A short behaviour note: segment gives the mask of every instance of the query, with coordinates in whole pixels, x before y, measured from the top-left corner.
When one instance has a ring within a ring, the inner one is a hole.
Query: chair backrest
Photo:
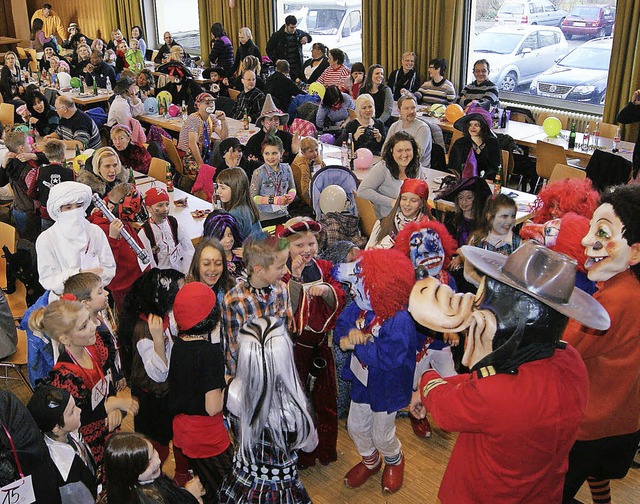
[[[27,364],[28,360],[28,347],[27,336],[24,330],[17,329],[17,333],[16,352],[11,355],[2,361],[4,362],[18,366],[22,366]]]
[[[0,123],[4,126],[14,125],[14,116],[15,108],[13,104],[5,103],[0,103]]]
[[[447,152],[447,160],[448,158],[449,153],[450,154],[453,144],[460,138],[464,136],[463,132],[460,131],[456,129],[454,129],[452,135],[449,146]]]
[[[149,168],[148,175],[152,177],[161,182],[167,183],[166,170],[167,163],[165,160],[157,158],[152,158]]]
[[[564,147],[539,140],[537,141],[536,156],[536,171],[538,176],[545,179],[549,179],[556,164],[567,164],[567,159]]]
[[[14,253],[16,252],[16,228],[4,222],[0,222],[0,287],[4,289],[7,287],[6,264],[6,260],[3,256],[2,250],[2,246],[7,246],[9,252]]]
[[[235,101],[239,95],[240,93],[241,92],[234,89],[230,88],[228,90],[229,96],[231,99]]]
[[[563,114],[554,113],[546,112],[541,112],[537,114],[536,120],[536,124],[542,125],[545,119],[549,117],[555,117],[560,120],[562,124],[562,128],[566,130],[568,122],[568,116]]]
[[[183,174],[183,168],[182,161],[179,155],[175,144],[172,139],[167,138],[163,136],[162,138],[164,146],[167,152],[168,157],[176,169],[178,173]]]
[[[574,178],[582,180],[586,178],[586,171],[564,164],[556,164],[549,179],[549,183],[559,180],[563,180],[569,178]]]
[[[618,125],[609,123],[600,122],[599,127],[600,137],[612,139],[615,137],[617,131]],[[590,132],[593,133],[595,129],[595,121],[589,121]]]
[[[367,236],[371,236],[371,233],[375,224],[378,220],[375,214],[375,211],[372,203],[368,200],[358,197],[356,192],[354,192],[354,196],[355,202],[358,212],[360,219],[362,230]]]
[[[510,171],[510,164],[513,163],[511,153],[507,150],[501,150],[501,160],[503,171],[501,174],[502,179],[502,183],[506,185]]]

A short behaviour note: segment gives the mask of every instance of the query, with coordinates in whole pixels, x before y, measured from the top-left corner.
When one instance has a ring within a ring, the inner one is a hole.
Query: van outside
[[[362,62],[362,0],[283,0],[284,12],[278,11],[278,28],[284,24],[284,18],[288,15],[294,15],[298,21],[298,28],[309,33],[312,38],[312,43],[321,42],[329,49],[336,48],[342,49],[346,53],[345,64],[349,65],[354,62]],[[312,44],[304,44],[303,53],[305,59],[310,58]]]

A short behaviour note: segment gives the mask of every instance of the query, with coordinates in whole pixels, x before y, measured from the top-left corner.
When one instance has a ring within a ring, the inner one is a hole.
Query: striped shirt
[[[478,101],[477,105],[488,110],[499,103],[499,99],[497,86],[489,80],[484,81],[482,84],[478,84],[475,80],[463,88],[460,96],[459,103],[461,106],[465,107],[474,100]]]
[[[331,85],[337,85],[341,90],[345,90],[345,83],[346,79],[350,77],[350,71],[345,65],[341,65],[335,69],[330,66],[321,74],[317,81],[325,86],[325,88]]]
[[[97,126],[90,116],[80,110],[76,110],[73,116],[68,119],[61,117],[56,132],[62,140],[73,141],[77,141],[81,142],[83,146],[83,150],[88,148],[97,149],[102,146],[100,135]]]
[[[438,84],[432,79],[429,80],[423,83],[415,94],[416,100],[421,104],[448,104],[453,103],[456,97],[455,86],[448,80],[443,78]]]

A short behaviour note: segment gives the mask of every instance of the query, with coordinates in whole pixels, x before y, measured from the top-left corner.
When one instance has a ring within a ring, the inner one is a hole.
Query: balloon
[[[318,95],[322,99],[324,96],[325,92],[325,88],[322,84],[318,82],[314,82],[309,86],[308,93],[310,94],[314,94]]]
[[[180,107],[174,104],[173,104],[168,107],[168,114],[172,117],[177,117],[181,112]]]
[[[147,115],[154,115],[158,114],[158,103],[156,98],[150,97],[144,101],[144,107],[146,116]]]
[[[86,160],[90,157],[88,154],[84,153],[75,157],[72,162],[73,164],[73,168],[76,173],[79,173],[86,163]]]
[[[369,149],[365,148],[360,148],[356,150],[356,158],[354,161],[354,167],[357,169],[366,169],[370,168],[373,164],[374,157],[372,153]]]
[[[464,111],[462,107],[458,104],[452,104],[446,107],[445,116],[448,122],[452,124],[457,120],[464,116]]]
[[[445,115],[446,109],[445,105],[443,104],[433,104],[432,106],[431,104],[429,111],[430,115],[434,117],[439,118]]]
[[[346,192],[341,186],[335,185],[329,185],[323,189],[320,195],[319,202],[320,208],[323,214],[334,212],[342,212],[348,208],[348,200]]]
[[[23,132],[27,134],[29,133],[29,126],[28,126],[25,124],[20,124],[14,127],[14,131],[19,131]]]
[[[335,140],[334,136],[330,133],[326,133],[319,136],[319,140],[323,143],[334,145]]]
[[[71,82],[71,75],[65,72],[58,72],[57,77],[60,88],[67,88],[71,86],[70,82]]]
[[[81,81],[78,77],[74,77],[70,79],[70,84],[72,88],[77,89],[81,88]]]
[[[556,117],[550,116],[545,119],[543,123],[543,131],[550,137],[555,138],[560,133],[562,128],[562,124],[560,120]]]
[[[167,91],[162,91],[156,96],[157,100],[164,100],[166,104],[168,104],[172,103],[172,95]]]

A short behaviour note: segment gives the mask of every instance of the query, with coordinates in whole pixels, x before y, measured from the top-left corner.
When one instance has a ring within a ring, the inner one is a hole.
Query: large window
[[[163,36],[166,31],[170,32],[176,42],[183,46],[187,53],[193,56],[200,55],[200,46],[199,23],[198,0],[181,0],[179,3],[174,0],[155,0],[156,24],[157,30],[158,46],[164,43]]]
[[[298,28],[310,34],[313,43],[320,42],[326,45],[329,49],[340,48],[346,53],[346,64],[362,61],[362,0],[276,0],[276,23],[278,28],[284,24],[285,16],[294,15],[298,21]],[[311,44],[307,44],[302,47],[305,59],[311,57]]]
[[[501,97],[505,99],[561,108],[601,113],[606,95],[608,72],[612,46],[616,0],[470,0],[472,13],[468,59],[467,81],[471,81],[473,63],[479,59],[486,59],[490,64],[490,79],[499,86]]]

